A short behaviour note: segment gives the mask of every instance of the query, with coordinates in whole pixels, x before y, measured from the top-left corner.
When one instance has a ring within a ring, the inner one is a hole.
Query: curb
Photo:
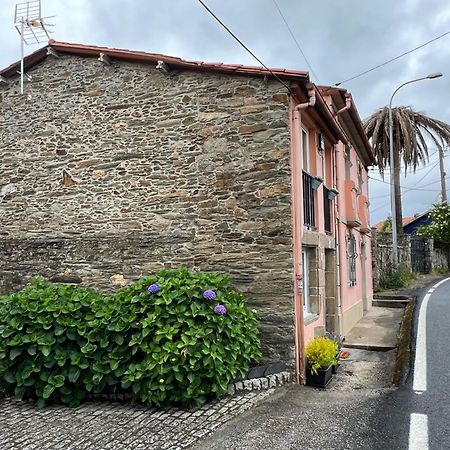
[[[279,373],[270,375],[263,377],[238,381],[231,383],[228,388],[228,395],[233,395],[247,391],[255,391],[264,390],[291,383],[294,381],[294,377],[292,373],[287,371],[284,371]]]
[[[398,339],[397,350],[394,368],[393,379],[393,385],[398,386],[406,379],[408,372],[407,368],[410,360],[411,352],[411,341],[412,335],[414,314],[417,301],[416,297],[413,297],[409,304],[406,306],[398,333]]]

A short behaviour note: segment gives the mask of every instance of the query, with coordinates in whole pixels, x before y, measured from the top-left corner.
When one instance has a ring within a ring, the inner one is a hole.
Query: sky
[[[450,2],[442,0],[402,0],[398,1],[324,0],[204,0],[207,4],[225,23],[267,66],[304,70],[310,70],[276,7],[277,3],[315,74],[310,76],[315,83],[326,84],[340,82],[424,43],[450,30]],[[233,40],[201,6],[198,0],[42,0],[43,16],[56,16],[46,21],[54,24],[52,38],[61,41],[139,50],[181,57],[185,59],[258,65],[248,53]],[[445,74],[442,78],[422,81],[406,86],[396,94],[393,106],[409,106],[431,117],[450,123],[450,34],[421,49],[341,86],[351,91],[362,120],[387,104],[394,90],[403,82],[437,72]],[[426,211],[439,199],[440,177],[436,148],[430,147],[430,162],[414,174],[409,172],[403,178],[403,217]],[[0,17],[0,69],[20,58],[20,41],[13,25],[15,0],[1,0]],[[389,171],[383,181],[376,169],[370,171],[370,196],[371,224],[389,216]],[[447,156],[444,162],[450,178],[450,164]],[[25,48],[30,53],[40,47],[36,45]]]

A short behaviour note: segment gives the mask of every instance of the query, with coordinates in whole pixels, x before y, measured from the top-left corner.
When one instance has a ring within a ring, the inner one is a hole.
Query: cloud
[[[419,45],[449,30],[450,5],[438,0],[428,0],[426,9],[419,0],[364,2],[359,0],[299,2],[294,0],[277,0],[279,5],[322,84],[331,84],[350,77]],[[63,41],[119,47],[173,55],[189,59],[249,64],[257,64],[207,13],[196,0],[64,0],[42,0],[44,15],[57,15],[52,21],[56,24],[54,38]],[[395,97],[395,105],[409,105],[433,117],[450,123],[450,108],[447,94],[450,90],[450,35],[422,49],[342,86],[351,90],[362,118],[388,103],[392,92],[405,81],[437,71],[445,73],[443,78],[419,83],[405,87]],[[239,37],[269,66],[308,70],[307,65],[279,15],[272,0],[205,0],[208,4]],[[13,19],[15,0],[3,0],[0,12],[0,39],[2,43],[0,67],[5,67],[20,57],[19,37],[13,26]],[[409,214],[427,209],[435,199],[439,183],[431,186],[435,191],[411,191],[404,194],[404,212]],[[372,221],[386,217],[389,211],[388,185],[374,181],[370,183],[372,202]],[[420,171],[415,175],[407,175],[404,185],[414,186],[426,171]],[[439,173],[431,173],[420,184],[439,180]],[[26,48],[28,52],[36,50],[35,46]]]

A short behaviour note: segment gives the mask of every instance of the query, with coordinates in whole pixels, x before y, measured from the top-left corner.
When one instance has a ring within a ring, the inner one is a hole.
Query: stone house
[[[18,62],[0,72],[0,294],[20,288],[31,275],[41,274],[57,281],[73,282],[108,289],[164,267],[188,266],[196,269],[230,274],[236,287],[247,294],[248,304],[259,312],[265,361],[283,360],[303,374],[303,343],[326,330],[346,333],[370,306],[372,290],[367,200],[367,167],[375,162],[350,94],[341,89],[313,85],[306,72],[222,64],[193,62],[163,55],[50,41],[48,45],[24,59],[28,79],[23,96],[19,94]]]

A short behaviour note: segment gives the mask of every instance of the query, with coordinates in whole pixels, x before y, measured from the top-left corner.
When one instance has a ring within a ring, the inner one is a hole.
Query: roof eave
[[[179,58],[165,55],[120,49],[88,45],[66,43],[50,40],[47,46],[38,50],[25,58],[25,69],[29,69],[47,57],[47,48],[50,47],[59,53],[64,54],[68,54],[85,57],[99,57],[101,52],[113,59],[152,65],[157,65],[159,61],[163,61],[173,69],[232,74],[256,77],[268,77],[273,79],[274,75],[279,78],[285,80],[293,80],[303,82],[309,82],[309,76],[308,72],[275,68],[269,68],[269,70],[263,67],[251,66],[236,64],[212,63],[200,61],[189,61]],[[1,75],[7,78],[17,75],[20,65],[19,60],[0,72]]]
[[[367,166],[376,165],[376,161],[370,144],[367,138],[367,136],[362,125],[362,122],[351,95],[346,89],[332,86],[318,86],[319,91],[332,96],[335,102],[338,98],[342,105],[346,105],[346,97],[349,96],[351,100],[351,107],[342,113],[343,117],[347,115],[355,127],[358,135],[356,136],[362,145],[364,150],[364,158]]]

